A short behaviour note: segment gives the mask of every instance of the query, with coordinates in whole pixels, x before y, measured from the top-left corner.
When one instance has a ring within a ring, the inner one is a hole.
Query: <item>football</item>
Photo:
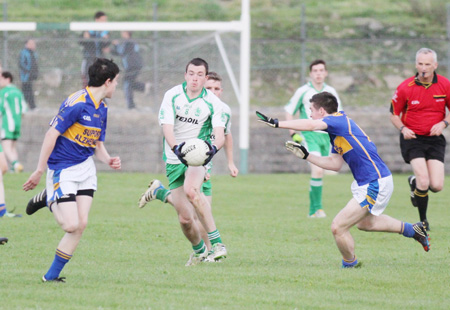
[[[202,166],[209,155],[206,154],[209,150],[207,143],[203,140],[197,138],[191,139],[186,141],[181,150],[181,153],[184,154],[184,158],[189,166]]]

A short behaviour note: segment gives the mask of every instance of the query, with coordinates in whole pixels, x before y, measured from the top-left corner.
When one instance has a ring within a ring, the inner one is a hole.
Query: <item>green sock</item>
[[[193,247],[194,252],[197,254],[204,253],[206,251],[206,247],[205,244],[203,240],[201,240],[199,244],[194,246]]]
[[[167,203],[167,196],[171,193],[169,189],[164,188],[162,189],[157,190],[156,196],[156,200],[157,199],[165,203]]]
[[[212,232],[208,232],[208,238],[210,241],[212,246],[213,245],[217,243],[222,243],[221,237],[219,232],[216,228],[216,230]]]
[[[310,215],[314,214],[317,210],[322,209],[322,189],[323,183],[322,178],[311,178],[310,181],[310,206],[309,215]]]

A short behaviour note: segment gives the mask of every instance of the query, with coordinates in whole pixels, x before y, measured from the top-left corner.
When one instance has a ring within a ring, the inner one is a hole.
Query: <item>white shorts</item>
[[[88,189],[97,190],[97,184],[96,169],[94,161],[92,157],[90,157],[82,163],[60,170],[54,170],[48,169],[47,172],[46,184],[47,196],[47,205],[49,205],[57,199],[69,194],[74,194],[76,195],[79,190],[86,190]]]
[[[394,187],[392,175],[379,179],[367,184],[359,186],[355,180],[350,187],[354,197],[362,208],[367,208],[370,213],[377,216],[383,213],[388,204],[393,192]]]

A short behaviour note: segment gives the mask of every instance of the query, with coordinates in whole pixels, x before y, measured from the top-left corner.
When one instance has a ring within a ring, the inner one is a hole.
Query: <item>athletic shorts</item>
[[[425,160],[438,160],[444,163],[445,152],[446,146],[446,140],[443,135],[437,136],[426,136],[416,135],[416,139],[405,140],[402,133],[400,136],[400,145],[402,156],[405,162],[409,164],[412,159],[419,158],[425,158]]]
[[[357,184],[356,180],[352,182],[351,189],[354,197],[362,208],[367,208],[370,213],[374,215],[378,216],[383,213],[388,204],[394,189],[392,174],[390,176],[375,180],[367,184],[360,186]]]
[[[302,132],[302,134],[305,138],[305,145],[309,152],[314,153],[312,152],[318,153],[322,156],[328,156],[330,155],[331,145],[329,136],[327,133],[311,132]]]
[[[18,140],[20,137],[20,126],[18,127],[16,126],[15,130],[11,131],[9,130],[7,125],[3,125],[5,126],[2,126],[1,135],[1,139],[4,140]]]
[[[185,177],[185,173],[188,167],[183,164],[166,164],[166,175],[169,181],[169,189],[175,189],[184,185]],[[202,185],[201,192],[205,192],[205,195],[207,195],[208,190],[207,186],[205,189]],[[209,188],[209,193],[213,192],[211,190],[211,185]]]
[[[202,192],[203,192],[205,196],[212,196],[212,186],[211,177],[209,180],[203,183],[202,188]],[[208,171],[209,175],[211,172],[211,168],[209,168]]]
[[[47,172],[46,184],[47,196],[47,205],[66,195],[72,194],[76,195],[79,190],[97,190],[97,184],[96,169],[94,161],[92,157],[90,157],[82,163],[64,169],[54,170],[48,169]]]

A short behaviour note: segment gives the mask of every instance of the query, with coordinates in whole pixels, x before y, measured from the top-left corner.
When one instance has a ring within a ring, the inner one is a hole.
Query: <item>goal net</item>
[[[154,172],[163,172],[163,165],[160,159],[161,150],[160,129],[157,123],[157,113],[165,91],[184,81],[185,66],[190,59],[197,57],[203,58],[208,62],[210,71],[215,71],[223,77],[224,92],[222,98],[232,109],[235,114],[240,114],[242,100],[241,85],[241,22],[171,23],[108,22],[104,23],[39,24],[33,23],[0,23],[0,29],[3,33],[1,60],[3,70],[11,71],[16,79],[15,84],[19,85],[19,54],[28,38],[36,40],[39,70],[39,77],[34,84],[35,102],[40,111],[55,113],[61,103],[68,95],[82,87],[81,68],[83,57],[81,43],[91,39],[82,39],[81,32],[87,30],[109,31],[109,42],[121,41],[120,31],[128,30],[133,32],[133,41],[138,44],[140,54],[143,60],[143,67],[137,79],[150,85],[149,92],[134,92],[134,100],[137,107],[137,111],[128,111],[121,81],[116,92],[109,105],[111,110],[107,144],[111,145],[113,140],[120,140],[119,144],[113,145],[112,152],[120,155],[123,161],[126,170]],[[29,137],[28,147],[40,145],[42,137]],[[121,57],[106,53],[102,57],[111,58],[123,69]],[[158,155],[140,160],[138,154],[154,154],[156,147]],[[244,153],[242,170],[246,171],[246,157],[248,146],[247,141]],[[241,126],[237,117],[233,121],[234,131]],[[116,129],[110,129],[113,122],[120,126]],[[219,172],[226,172],[224,168],[219,166]],[[235,153],[239,152],[235,143]],[[243,127],[249,127],[247,122]]]

